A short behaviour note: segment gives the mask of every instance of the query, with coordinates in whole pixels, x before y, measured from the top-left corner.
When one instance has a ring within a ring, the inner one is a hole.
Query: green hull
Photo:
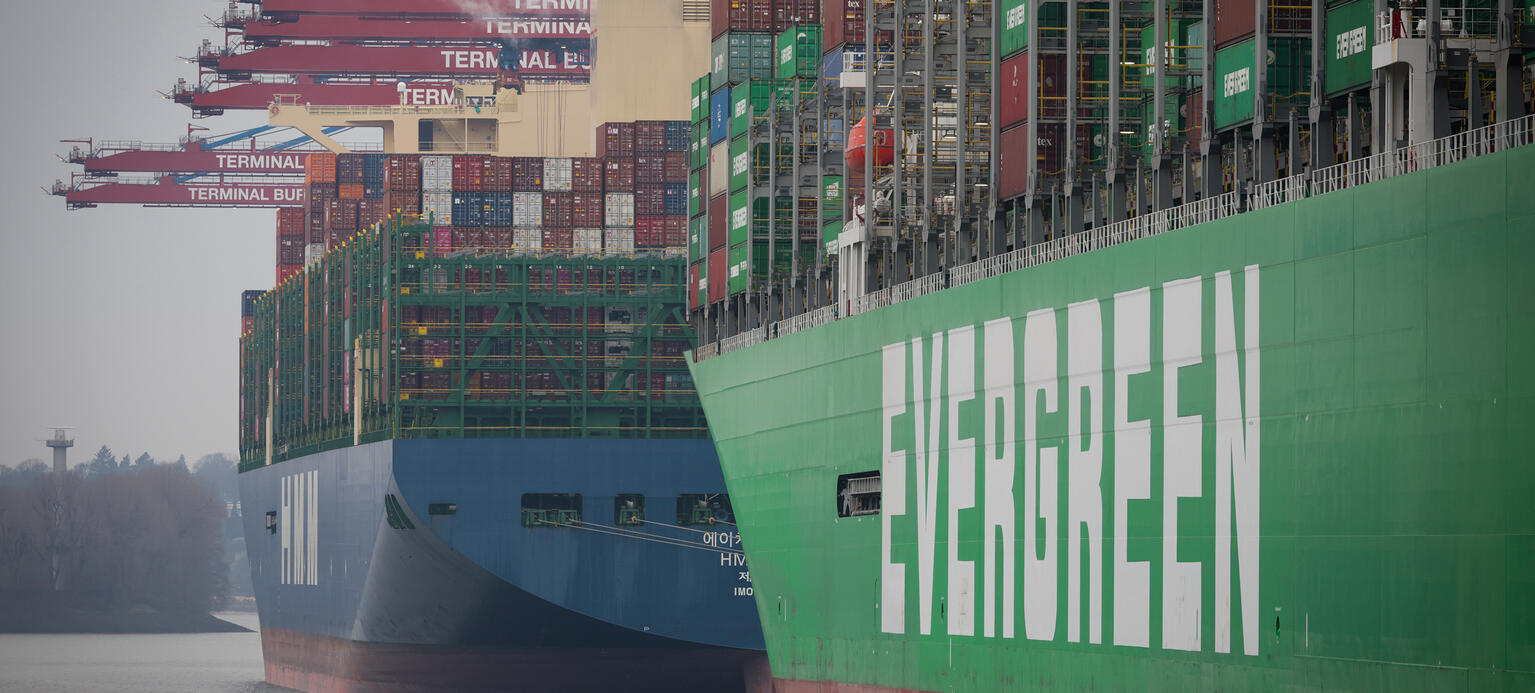
[[[1525,147],[1175,231],[939,292],[692,364],[738,518],[775,678],[792,690],[816,681],[921,691],[1157,690],[1535,691],[1535,420],[1535,147]],[[839,476],[878,470],[883,484],[882,513],[840,518]]]

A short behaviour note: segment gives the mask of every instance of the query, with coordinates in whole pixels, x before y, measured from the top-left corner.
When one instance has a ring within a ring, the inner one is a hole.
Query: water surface
[[[0,693],[290,693],[288,689],[265,684],[257,616],[253,613],[226,612],[215,616],[253,630],[247,633],[159,634],[0,634]]]

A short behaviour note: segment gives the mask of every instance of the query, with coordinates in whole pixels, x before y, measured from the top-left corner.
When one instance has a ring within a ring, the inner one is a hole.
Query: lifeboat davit
[[[863,174],[865,167],[865,150],[867,126],[866,117],[854,124],[848,135],[848,142],[845,152],[847,171],[853,175]],[[874,128],[873,132],[875,141],[874,162],[876,166],[892,164],[894,157],[893,139],[891,130]]]

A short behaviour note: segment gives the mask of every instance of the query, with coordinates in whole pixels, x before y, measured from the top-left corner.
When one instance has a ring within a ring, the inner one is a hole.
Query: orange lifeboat
[[[866,133],[869,129],[866,118],[855,123],[848,133],[848,143],[845,151],[847,170],[850,175],[858,175],[863,173],[865,168],[865,155]],[[893,139],[891,129],[873,129],[875,142],[874,161],[876,166],[892,164],[894,157]]]

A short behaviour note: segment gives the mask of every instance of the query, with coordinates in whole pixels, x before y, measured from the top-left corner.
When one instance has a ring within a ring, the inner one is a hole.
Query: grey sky
[[[173,142],[185,133],[191,111],[155,95],[181,77],[194,77],[194,68],[176,57],[193,53],[200,39],[219,36],[201,17],[223,10],[218,0],[139,0],[121,3],[79,0],[58,0],[14,6],[2,25],[6,89],[3,248],[0,252],[0,365],[0,463],[11,465],[48,452],[39,441],[53,424],[77,425],[72,464],[85,460],[103,443],[119,454],[148,452],[158,458],[236,451],[237,341],[240,291],[272,285],[274,211],[154,209],[119,206],[67,212],[61,199],[43,195],[39,188],[78,169],[55,159],[68,148],[59,139],[82,137]],[[250,113],[197,121],[217,132],[233,131],[262,120]]]

